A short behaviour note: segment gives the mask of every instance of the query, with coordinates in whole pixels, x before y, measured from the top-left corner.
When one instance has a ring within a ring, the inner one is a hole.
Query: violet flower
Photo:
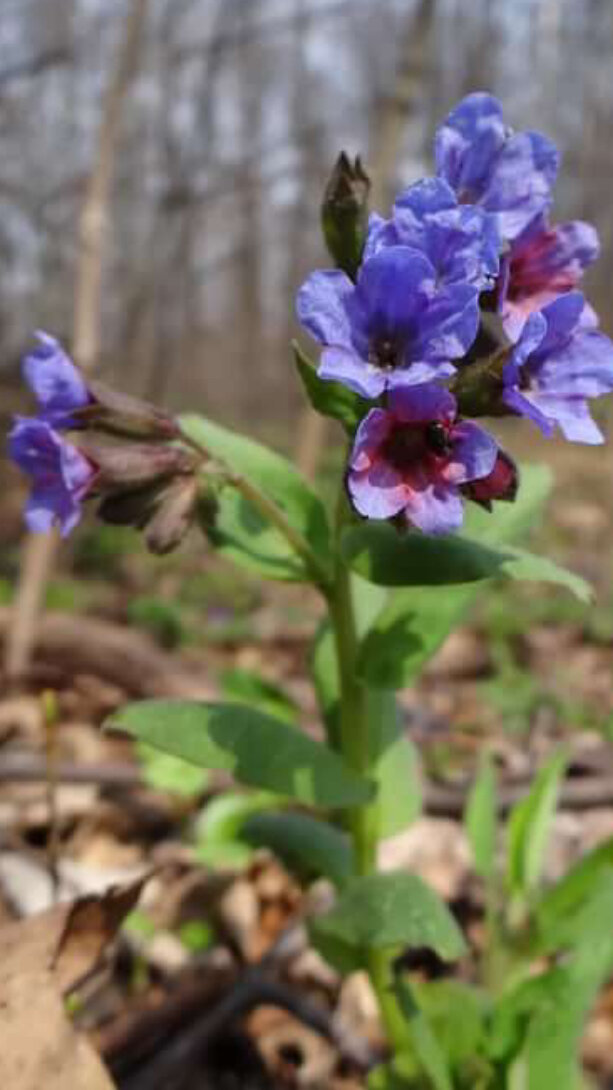
[[[502,263],[502,272],[499,283],[499,306],[505,331],[512,341],[517,340],[526,321],[530,314],[541,309],[560,295],[575,289],[587,266],[597,259],[599,251],[597,231],[589,224],[582,221],[573,221],[549,227],[545,217],[539,215],[512,244]]]
[[[381,250],[362,264],[355,284],[340,270],[316,271],[310,275],[298,292],[297,311],[301,323],[324,348],[318,373],[322,379],[339,381],[366,398],[378,398],[385,390],[450,376],[455,370],[450,361],[464,355],[475,338],[479,322],[478,289],[466,283],[452,284],[437,289],[436,271],[424,255],[406,246],[394,246]]]
[[[43,331],[38,331],[36,335],[40,343],[38,347],[26,355],[23,362],[23,371],[27,382],[37,398],[39,405],[39,418],[57,428],[72,428],[78,426],[71,414],[91,403],[92,398],[84,378],[56,339]]]
[[[475,423],[456,420],[456,401],[449,391],[432,383],[418,387],[396,388],[390,393],[387,409],[373,408],[359,425],[349,462],[347,486],[353,505],[360,514],[372,519],[389,519],[402,513],[409,524],[427,533],[442,534],[457,530],[463,522],[462,486],[471,481],[486,477],[494,469],[498,449],[495,440]]]
[[[472,205],[459,205],[455,193],[445,181],[435,178],[426,178],[408,187],[397,197],[389,221],[374,213],[370,217],[368,234],[364,252],[364,261],[389,245],[405,245],[420,251],[428,258],[435,270],[439,284],[464,282],[475,285],[481,290],[490,287],[499,270],[500,241],[495,217]]]
[[[437,174],[451,186],[461,203],[475,204],[496,216],[501,237],[507,240],[515,239],[533,219],[547,210],[551,203],[551,193],[559,165],[559,155],[554,145],[543,135],[533,132],[515,133],[504,124],[501,103],[488,93],[473,93],[465,97],[448,116],[434,138]]]
[[[62,536],[67,536],[76,525],[81,517],[81,505],[92,485],[97,474],[97,468],[79,449],[56,431],[45,420],[18,417],[9,436],[9,454],[18,466],[32,478],[32,491],[25,508],[25,519],[30,530],[37,533],[49,532],[55,524],[60,526]]]
[[[578,292],[571,292],[558,298],[541,310],[530,315],[503,371],[503,401],[510,410],[533,420],[546,436],[551,436],[557,425],[567,440],[592,444],[602,444],[603,436],[590,414],[587,401],[613,391],[613,341],[585,323],[583,295]]]

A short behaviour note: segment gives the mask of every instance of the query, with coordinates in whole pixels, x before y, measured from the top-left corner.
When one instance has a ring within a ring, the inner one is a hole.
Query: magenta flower
[[[432,383],[423,386],[394,389],[389,396],[387,409],[372,409],[359,425],[349,462],[347,485],[353,505],[360,514],[370,519],[389,519],[402,513],[410,525],[430,534],[448,533],[459,528],[463,520],[462,486],[485,477],[494,469],[498,450],[496,442],[488,433],[472,422],[456,420],[456,401],[449,391]]]
[[[25,508],[25,519],[30,530],[37,533],[49,532],[55,524],[60,526],[62,536],[68,535],[81,518],[81,504],[91,489],[97,474],[97,467],[73,444],[68,441],[44,420],[18,417],[9,436],[9,454],[18,466],[32,478],[32,491]]]
[[[584,298],[580,292],[571,292],[557,298],[541,311],[530,315],[503,371],[503,401],[513,412],[531,419],[545,435],[551,436],[557,425],[567,440],[592,444],[602,444],[603,437],[588,408],[588,399],[598,397],[613,391],[613,342],[586,322],[584,312]]]
[[[505,331],[512,341],[516,341],[529,315],[541,309],[560,295],[573,290],[579,282],[587,266],[597,259],[599,251],[598,234],[590,224],[580,221],[574,221],[550,227],[544,217],[538,216],[512,244],[504,259],[499,285],[499,304]]]
[[[479,319],[477,287],[466,283],[456,283],[438,287],[434,267],[423,254],[406,246],[393,246],[381,250],[362,264],[356,285],[340,270],[316,271],[309,276],[298,292],[297,311],[300,321],[312,336],[324,346],[318,374],[322,379],[339,381],[366,398],[377,398],[388,389],[401,385],[415,385],[454,374],[455,369],[450,361],[464,355],[476,336]]]
[[[436,134],[435,147],[437,174],[451,186],[461,203],[477,205],[496,216],[501,238],[508,240],[516,238],[536,216],[545,212],[551,204],[551,193],[559,165],[559,155],[554,145],[543,135],[533,132],[515,133],[505,125],[501,103],[488,93],[473,93],[465,97],[449,115]]]
[[[493,501],[513,502],[516,497],[519,485],[519,475],[517,467],[512,458],[504,450],[499,450],[492,471],[486,476],[470,482],[462,487],[463,494],[489,511],[491,511]]]

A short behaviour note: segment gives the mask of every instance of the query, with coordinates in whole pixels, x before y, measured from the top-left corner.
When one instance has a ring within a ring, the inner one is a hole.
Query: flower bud
[[[107,433],[131,439],[160,440],[170,440],[178,437],[178,429],[174,419],[155,406],[139,399],[112,389],[97,381],[88,380],[88,387],[91,399],[90,403],[74,414],[77,423],[82,426],[88,425]]]
[[[499,450],[494,467],[490,474],[483,478],[472,481],[462,487],[462,491],[467,497],[491,512],[493,501],[514,502],[519,486],[519,473],[516,463],[506,452]]]
[[[327,247],[337,266],[354,280],[360,263],[366,237],[368,221],[368,200],[371,184],[359,157],[352,162],[346,153],[342,151],[335,165],[325,190],[321,213],[323,232]]]
[[[98,469],[96,484],[98,493],[132,491],[178,475],[183,475],[193,472],[197,463],[196,455],[178,446],[155,444],[137,444],[111,445],[84,438],[79,440],[79,449]]]
[[[155,511],[145,527],[145,541],[150,551],[159,555],[165,554],[173,550],[180,544],[193,522],[198,498],[198,482],[195,476],[176,477],[158,496]]]

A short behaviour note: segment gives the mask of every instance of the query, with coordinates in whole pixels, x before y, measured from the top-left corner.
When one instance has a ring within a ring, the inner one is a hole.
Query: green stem
[[[304,563],[314,583],[326,593],[330,580],[329,572],[311,548],[306,538],[287,519],[280,507],[254,484],[216,459],[215,464],[221,467],[220,475],[225,482],[235,488],[264,518],[275,526]],[[213,460],[206,448],[179,427],[180,440],[197,453],[204,464]]]
[[[372,772],[371,750],[366,687],[359,680],[357,665],[359,645],[349,571],[340,553],[340,538],[347,516],[347,502],[343,490],[338,503],[336,526],[336,559],[333,585],[327,596],[330,618],[334,634],[339,672],[340,702],[340,750],[347,764],[359,774],[367,778]],[[391,1046],[399,1052],[406,1050],[410,1042],[407,1025],[392,990],[392,956],[388,951],[370,950],[367,954],[367,967]],[[376,802],[348,810],[347,824],[353,845],[355,871],[358,876],[364,877],[376,872],[379,831],[378,808]]]

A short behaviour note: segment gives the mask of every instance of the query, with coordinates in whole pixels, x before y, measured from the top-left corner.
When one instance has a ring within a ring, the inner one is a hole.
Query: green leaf
[[[180,419],[184,431],[237,473],[259,488],[277,504],[293,527],[302,534],[324,565],[331,565],[330,531],[324,506],[292,464],[277,453],[252,440],[224,428],[203,417],[188,414]],[[211,540],[220,552],[246,567],[270,578],[292,581],[309,580],[309,573],[281,534],[269,523],[235,490],[227,487],[221,493],[215,527],[208,531]]]
[[[297,724],[299,713],[298,706],[291,696],[281,687],[263,678],[254,671],[236,668],[225,671],[221,677],[221,684],[223,696],[229,699],[243,703],[268,713],[293,725]]]
[[[476,872],[483,879],[490,880],[494,877],[495,863],[497,823],[496,792],[496,777],[494,767],[490,757],[487,753],[483,758],[468,797],[464,819],[465,828],[471,848]]]
[[[540,1007],[531,1021],[526,1039],[525,1052],[527,1075],[527,1090],[540,1090],[548,1085],[560,1090],[575,1090],[580,1076],[580,1041],[586,1019],[600,989],[606,982],[613,966],[613,940],[610,924],[604,934],[589,936],[568,966],[558,971],[555,989],[552,989],[547,1002]]]
[[[563,777],[567,759],[566,753],[562,750],[540,769],[529,792],[514,808],[508,821],[508,882],[511,892],[526,897],[537,885],[541,877],[547,844],[556,807],[560,784]]]
[[[191,701],[162,701],[143,701],[129,705],[113,717],[110,726],[201,767],[229,771],[240,782],[291,797],[307,805],[340,808],[366,804],[374,794],[372,785],[358,777],[336,754],[299,731],[274,718],[240,704],[220,704]]]
[[[360,675],[367,684],[378,688],[399,689],[410,686],[418,676],[426,663],[440,647],[451,631],[460,621],[465,611],[477,595],[480,584],[465,584],[448,588],[443,595],[438,587],[414,587],[407,591],[399,590],[391,598],[362,642],[358,667]]]
[[[395,978],[394,989],[399,1005],[408,1023],[413,1048],[420,1065],[427,1075],[434,1090],[453,1090],[450,1072],[445,1053],[438,1040],[429,1021],[418,1004],[413,991],[404,977],[400,975]]]
[[[347,387],[338,382],[324,380],[319,377],[315,366],[297,343],[293,340],[292,347],[295,364],[306,394],[312,407],[320,414],[340,421],[349,434],[353,434],[360,420],[371,407],[371,403],[362,398]]]
[[[554,903],[554,911],[551,911],[551,900],[548,906],[545,899],[545,912],[542,903],[536,906],[535,915],[537,928],[535,937],[530,945],[530,951],[537,955],[555,954],[581,945],[587,935],[600,935],[608,933],[613,917],[613,870],[593,870],[590,876],[589,891],[585,886],[581,898],[575,900],[578,890],[574,889],[572,897],[566,897]],[[571,892],[567,885],[566,894]]]
[[[343,968],[352,960],[354,967],[363,964],[363,951],[371,949],[382,949],[397,946],[416,948],[424,947],[434,950],[443,960],[455,960],[465,952],[465,944],[458,926],[443,901],[415,875],[397,872],[391,872],[355,879],[350,882],[331,911],[313,920],[311,926],[313,939],[327,957],[330,951],[342,955]]]
[[[418,818],[422,810],[423,796],[417,751],[413,743],[407,735],[394,693],[386,690],[368,690],[367,695],[367,707],[371,729],[373,777],[377,785],[379,835],[382,839],[393,836],[405,829]]]
[[[391,597],[364,638],[361,649],[359,667],[360,674],[369,685],[398,690],[413,683],[425,664],[439,648],[452,630],[460,621],[483,587],[478,581],[449,587],[443,596],[436,586],[413,587],[409,590],[399,590]],[[498,544],[516,539],[532,528],[551,488],[552,477],[548,468],[537,466],[524,466],[521,470],[521,488],[514,504],[498,505],[493,515],[474,505],[467,505],[466,534],[484,544]]]
[[[137,747],[137,755],[142,765],[143,778],[148,785],[154,789],[186,798],[195,798],[206,789],[209,779],[207,771],[197,767],[177,757],[159,751],[144,743],[139,743]]]
[[[196,840],[199,845],[219,844],[240,841],[246,820],[254,814],[271,809],[278,809],[281,804],[279,796],[270,792],[246,792],[225,791],[209,801],[199,814],[195,823],[194,830]]]
[[[468,583],[495,577],[502,577],[552,582],[565,586],[587,603],[591,597],[591,589],[581,578],[559,567],[549,560],[509,546],[502,550],[459,536],[437,537],[413,531],[399,532],[387,523],[372,522],[348,528],[342,537],[342,549],[347,562],[362,577],[381,586],[435,586]]]
[[[378,824],[380,838],[390,837],[403,830],[418,817],[422,806],[422,794],[417,753],[405,731],[394,694],[381,689],[367,691],[366,697],[370,726],[372,774],[377,786]],[[336,653],[332,632],[327,621],[322,624],[316,638],[311,665],[319,704],[331,738],[338,741],[339,692]],[[365,597],[358,592],[358,629],[362,629],[376,608],[374,598],[366,608]],[[359,589],[364,587],[363,580],[354,580]]]
[[[460,980],[449,978],[423,982],[416,981],[413,985],[415,997],[433,1031],[453,1074],[466,1074],[468,1067],[482,1067],[486,1040],[486,1028],[490,1013],[491,1003],[486,993]],[[461,1085],[473,1085],[462,1080]]]
[[[287,812],[283,813],[259,813],[248,818],[243,829],[243,836],[254,847],[269,847],[290,869],[307,878],[325,877],[341,888],[350,878],[353,866],[351,846],[346,835],[334,826],[302,813]]]
[[[542,895],[535,909],[539,929],[545,938],[569,918],[575,918],[578,911],[592,898],[603,878],[613,878],[613,838],[610,838],[585,855],[551,888]]]

